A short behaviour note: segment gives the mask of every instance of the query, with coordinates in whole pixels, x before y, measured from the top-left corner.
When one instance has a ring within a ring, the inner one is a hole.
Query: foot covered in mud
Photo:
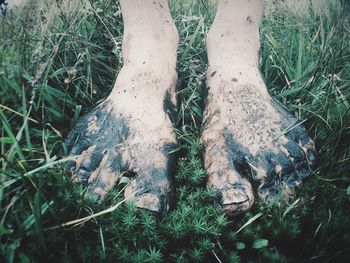
[[[221,74],[219,70],[208,69],[208,94],[204,116],[201,139],[204,147],[204,154],[205,166],[208,173],[208,185],[215,190],[217,200],[227,214],[232,215],[241,213],[249,209],[254,201],[253,186],[262,200],[269,200],[279,194],[287,196],[291,195],[295,187],[300,186],[303,179],[309,175],[316,158],[316,152],[314,144],[303,127],[293,116],[270,97],[261,77],[251,78],[241,73],[234,76],[225,73]],[[257,68],[255,76],[261,76]]]
[[[108,191],[115,186],[122,175],[133,177],[125,189],[125,197],[135,202],[136,206],[159,214],[165,213],[169,208],[173,190],[172,173],[175,158],[170,152],[177,146],[177,140],[172,128],[169,116],[166,112],[164,105],[172,105],[169,100],[165,104],[166,94],[174,93],[172,83],[165,83],[162,79],[158,79],[150,74],[141,73],[126,82],[128,87],[117,87],[107,99],[90,112],[81,117],[66,140],[71,156],[76,156],[70,169],[73,175],[74,181],[86,187],[86,194],[102,200]],[[163,92],[158,92],[164,89],[163,84],[170,88]],[[154,86],[147,88],[140,88],[140,85]]]

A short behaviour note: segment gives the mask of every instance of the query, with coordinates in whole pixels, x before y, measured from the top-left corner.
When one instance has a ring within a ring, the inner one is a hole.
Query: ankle
[[[217,94],[221,94],[226,91],[233,90],[238,91],[246,88],[253,89],[259,94],[263,96],[269,96],[268,91],[260,71],[259,67],[254,65],[243,65],[236,61],[236,63],[227,64],[227,65],[222,64],[218,66],[209,65],[207,72],[207,86],[210,87],[208,92],[214,94],[214,96],[221,96]]]
[[[175,25],[170,25],[161,29],[155,28],[146,30],[143,26],[135,26],[125,30],[122,47],[123,61],[125,66],[130,65],[131,67],[144,68],[150,70],[161,71],[175,69],[176,65],[176,61],[179,38]]]
[[[114,97],[122,97],[127,100],[131,98],[132,100],[136,95],[136,97],[152,101],[160,99],[162,104],[165,97],[167,93],[175,96],[175,87],[177,79],[177,74],[174,67],[173,71],[163,72],[157,72],[149,67],[139,68],[134,67],[124,66],[117,76],[116,84],[112,91],[111,95]]]
[[[237,64],[239,60],[239,64],[243,66],[252,65],[258,66],[260,46],[260,39],[258,31],[255,34],[249,31],[246,35],[244,32],[236,32],[226,31],[222,29],[209,32],[206,42],[209,62],[210,65],[226,65]]]
[[[175,68],[177,51],[179,38],[176,28],[170,13],[167,0],[120,0],[122,9],[124,25],[124,33],[122,47],[124,65],[128,64],[132,67],[150,67]]]
[[[254,0],[250,1],[244,0],[235,0],[233,1],[219,0],[219,7],[215,18],[207,37],[207,45],[209,64],[214,65],[226,65],[230,66],[232,63],[246,65],[254,64],[254,66],[258,66],[258,61],[260,46],[260,41],[259,30],[261,18],[263,10],[263,0]]]

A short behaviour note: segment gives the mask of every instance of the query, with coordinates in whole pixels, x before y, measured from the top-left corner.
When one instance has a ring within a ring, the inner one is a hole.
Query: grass
[[[178,83],[179,111],[176,121],[177,132],[181,142],[181,156],[176,174],[177,196],[176,208],[160,220],[147,213],[139,213],[132,205],[124,203],[121,192],[125,184],[121,182],[100,206],[82,198],[82,189],[72,184],[64,169],[65,148],[62,142],[78,117],[107,95],[121,66],[122,25],[120,7],[112,0],[90,1],[88,8],[76,7],[47,8],[39,17],[26,12],[19,17],[10,14],[0,18],[0,142],[1,146],[0,189],[0,253],[2,262],[97,262],[101,261],[134,262],[347,262],[350,251],[350,57],[350,37],[349,8],[333,0],[330,15],[319,15],[308,9],[306,16],[297,15],[282,7],[273,12],[267,11],[264,18],[262,30],[261,70],[272,95],[301,119],[316,142],[319,153],[319,160],[315,171],[289,204],[278,200],[268,204],[258,203],[242,217],[226,218],[212,202],[212,192],[205,187],[206,174],[202,164],[199,137],[203,106],[203,94],[207,61],[204,39],[214,16],[214,10],[209,9],[206,1],[170,1],[172,14],[180,35],[180,45],[178,55]],[[90,220],[81,222],[71,222],[84,216]]]

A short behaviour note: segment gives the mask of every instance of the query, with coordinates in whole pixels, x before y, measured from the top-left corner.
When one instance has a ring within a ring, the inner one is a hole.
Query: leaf
[[[299,198],[296,200],[290,205],[289,206],[285,211],[282,217],[283,218],[294,208],[295,208],[298,203],[299,203],[300,199]]]
[[[237,242],[235,245],[237,250],[242,250],[246,248],[246,245],[242,242]]]
[[[3,236],[1,235],[6,235],[11,234],[11,231],[8,229],[2,224],[0,224],[0,235]]]
[[[257,239],[259,240],[255,240],[252,246],[255,249],[261,249],[267,246],[268,246],[268,240],[266,239]]]
[[[199,34],[200,29],[203,27],[203,23],[204,21],[202,17],[199,22],[196,29],[189,42],[187,46],[183,52],[182,56],[180,57],[179,61],[183,61],[186,57],[188,52],[189,52],[190,48],[192,48],[194,43],[196,39]]]
[[[22,223],[22,227],[24,231],[28,231],[32,226],[35,222],[35,216],[36,215],[32,214]],[[43,215],[44,215],[47,210],[54,202],[52,201],[48,202],[50,203],[45,203],[41,206],[40,210],[41,208],[40,214]]]
[[[124,176],[120,178],[122,179],[119,180],[119,185],[126,184],[128,184],[130,180],[128,177]]]
[[[237,234],[246,227],[252,223],[264,214],[262,213],[258,213],[258,214],[249,219],[239,230],[237,230],[235,234]]]

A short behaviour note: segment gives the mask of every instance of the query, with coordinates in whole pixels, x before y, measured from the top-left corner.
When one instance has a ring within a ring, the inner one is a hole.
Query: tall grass
[[[181,142],[181,156],[176,174],[177,196],[176,208],[160,220],[147,213],[139,213],[132,205],[123,203],[116,209],[100,216],[96,214],[122,202],[123,183],[117,186],[100,206],[83,199],[80,188],[72,184],[65,172],[62,159],[67,153],[62,141],[78,117],[107,95],[122,65],[120,53],[123,29],[120,8],[113,0],[93,1],[56,1],[57,7],[43,5],[41,15],[33,15],[34,9],[17,16],[10,13],[0,19],[0,142],[1,146],[0,191],[0,251],[2,259],[7,262],[51,261],[76,262],[116,261],[125,262],[239,262],[347,262],[350,244],[350,176],[350,36],[349,11],[345,5],[333,5],[328,15],[317,14],[310,9],[304,17],[282,7],[265,14],[262,30],[261,70],[272,95],[285,105],[298,117],[304,120],[310,134],[315,139],[319,154],[319,161],[315,172],[289,203],[278,201],[268,204],[257,203],[251,211],[240,217],[227,218],[213,204],[211,191],[205,187],[206,174],[202,164],[199,137],[202,116],[206,63],[205,37],[215,13],[206,1],[170,1],[171,10],[180,35],[180,45],[178,53],[178,87],[179,111],[176,121],[177,134]],[[93,214],[88,221],[67,226],[61,224]]]

